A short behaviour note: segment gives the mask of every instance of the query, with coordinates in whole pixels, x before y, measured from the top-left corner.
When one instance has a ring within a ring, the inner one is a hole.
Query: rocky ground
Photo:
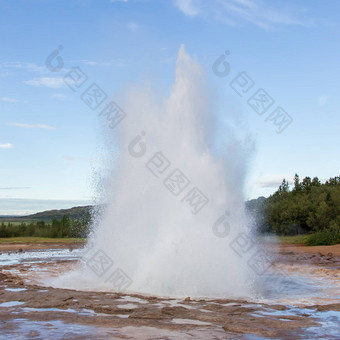
[[[38,286],[35,279],[37,268],[33,269],[26,264],[2,266],[0,276],[0,338],[46,339],[50,338],[57,339],[260,339],[267,338],[292,339],[339,339],[332,326],[339,318],[340,304],[334,300],[322,303],[294,306],[278,304],[257,303],[241,300],[220,299],[210,300],[203,299],[195,300],[188,298],[182,300],[133,295],[127,295],[109,292],[86,292]],[[340,257],[330,254],[329,247],[323,254],[297,251],[287,246],[280,249],[274,265],[279,266],[299,263],[299,267],[312,268],[313,275],[325,276],[339,281]],[[69,261],[60,261],[56,263],[39,263],[40,269],[54,273],[60,272],[60,268],[68,269],[73,264]]]
[[[0,254],[4,252],[11,251],[18,251],[18,252],[30,250],[41,249],[69,249],[71,250],[83,247],[85,243],[83,242],[79,242],[77,243],[16,243],[0,244]]]

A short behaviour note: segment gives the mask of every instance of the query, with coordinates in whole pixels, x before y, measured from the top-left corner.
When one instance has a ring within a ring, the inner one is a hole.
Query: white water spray
[[[150,89],[141,89],[129,91],[120,103],[127,115],[114,132],[119,131],[118,144],[120,149],[111,178],[107,182],[107,206],[90,240],[91,248],[86,250],[88,262],[78,269],[59,278],[53,285],[68,288],[113,291],[117,290],[117,275],[128,275],[121,287],[127,292],[176,297],[250,297],[254,276],[245,259],[234,251],[229,244],[241,233],[249,234],[244,209],[243,187],[246,168],[245,148],[228,130],[223,138],[215,138],[214,130],[217,125],[216,117],[211,112],[208,93],[200,65],[189,57],[181,46],[178,57],[174,84],[168,98],[160,103]],[[226,141],[223,153],[218,146],[222,140]],[[179,185],[176,180],[183,180]]]

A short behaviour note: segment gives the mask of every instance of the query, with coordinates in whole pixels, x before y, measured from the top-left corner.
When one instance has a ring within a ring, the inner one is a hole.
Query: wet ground
[[[273,273],[277,273],[278,281],[282,272],[289,276],[284,291],[275,290],[275,275],[263,276],[263,286],[268,287],[262,296],[251,301],[222,299],[169,299],[136,295],[128,295],[109,292],[86,292],[48,287],[42,283],[48,277],[54,277],[76,265],[82,251],[71,246],[71,249],[36,249],[5,251],[0,256],[0,338],[35,339],[230,339],[340,339],[339,331],[340,317],[340,292],[339,285],[340,259],[332,254],[305,253],[282,249],[272,268]],[[265,284],[270,278],[271,284]]]

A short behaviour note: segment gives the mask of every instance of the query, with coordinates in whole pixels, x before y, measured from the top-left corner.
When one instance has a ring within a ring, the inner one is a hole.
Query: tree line
[[[258,229],[262,232],[269,232],[281,235],[308,234],[313,233],[328,232],[339,235],[340,233],[340,176],[332,177],[323,183],[316,177],[313,178],[307,177],[300,181],[299,175],[295,173],[294,182],[292,188],[285,178],[275,193],[266,198],[262,197],[256,200],[249,201],[247,205],[249,211],[255,218]]]
[[[332,177],[323,183],[317,177],[311,178],[307,176],[302,181],[296,173],[292,187],[285,178],[277,190],[267,198],[263,197],[246,202],[246,208],[252,218],[255,228],[262,233],[274,233],[280,235],[311,234],[316,235],[310,243],[325,244],[340,243],[340,176]],[[16,223],[2,222],[0,226],[0,238],[33,236],[38,237],[65,238],[69,237],[84,238],[90,233],[91,225],[91,213],[89,211],[76,218],[72,218],[68,215],[64,215],[61,219],[55,218],[50,222],[41,221]]]
[[[24,222],[20,223],[2,222],[0,226],[0,238],[19,237],[36,237],[59,238],[86,238],[90,232],[91,224],[91,215],[89,211],[80,218],[72,219],[68,215],[64,215],[61,219],[53,218],[51,222],[39,221]]]

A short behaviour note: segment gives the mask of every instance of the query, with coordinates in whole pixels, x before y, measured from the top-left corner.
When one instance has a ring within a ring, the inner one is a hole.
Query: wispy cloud
[[[0,187],[0,190],[20,190],[27,189],[31,189],[31,187]]]
[[[75,59],[71,60],[67,60],[68,63],[79,64],[83,64],[89,66],[109,66],[112,64],[109,62],[103,62],[91,60],[85,59]]]
[[[195,16],[199,14],[200,14],[200,10],[196,0],[175,0],[174,2],[177,7],[186,15],[191,16]]]
[[[68,63],[77,64],[82,64],[88,66],[99,67],[103,67],[112,66],[117,67],[126,66],[126,60],[120,58],[116,58],[118,59],[115,59],[107,61],[99,61],[84,59],[67,60]]]
[[[229,25],[238,25],[246,23],[250,23],[264,29],[269,29],[274,27],[277,25],[301,25],[303,24],[301,20],[296,18],[292,10],[274,8],[274,3],[267,0],[212,0],[208,2],[204,0],[174,0],[174,3],[177,8],[186,15],[193,17],[198,16],[223,22]]]
[[[50,126],[45,124],[35,124],[17,123],[7,123],[7,125],[18,127],[25,128],[36,128],[40,129],[55,130],[55,127]]]
[[[4,97],[2,97],[1,100],[5,102],[14,103],[18,102],[19,100],[14,98]]]
[[[80,161],[84,161],[92,163],[101,163],[105,160],[101,159],[80,157],[75,156],[65,155],[66,156],[62,156],[62,160],[63,159],[69,162]]]
[[[319,106],[322,106],[326,105],[327,102],[329,98],[329,96],[324,94],[324,95],[319,96],[318,98],[318,102]]]
[[[26,62],[20,62],[16,61],[14,62],[6,62],[0,63],[0,68],[5,69],[17,69],[35,72],[42,71],[46,71],[46,67],[45,66],[41,66],[34,63]]]
[[[283,175],[279,174],[277,175],[268,175],[261,179],[256,183],[259,187],[266,188],[278,188],[281,184],[284,178],[290,183],[292,183],[292,179],[293,180],[291,175]]]
[[[30,80],[24,81],[25,84],[38,87],[39,87],[60,88],[64,86],[63,78],[59,77],[41,77],[43,78],[38,78]]]
[[[133,22],[129,22],[128,24],[127,22],[127,26],[128,30],[134,33],[138,31],[139,29],[139,25],[137,23]]]
[[[52,93],[52,98],[54,98],[60,100],[66,100],[67,98],[67,96],[63,94],[57,93],[53,94]]]
[[[10,149],[14,147],[14,145],[10,143],[5,143],[1,144],[0,142],[0,149]]]
[[[65,209],[70,208],[76,206],[84,206],[92,204],[91,200],[46,200],[30,199],[8,198],[0,198],[0,215],[26,215],[47,210],[58,209]]]
[[[174,61],[175,59],[175,57],[170,57],[163,59],[159,62],[164,63],[169,63]]]

